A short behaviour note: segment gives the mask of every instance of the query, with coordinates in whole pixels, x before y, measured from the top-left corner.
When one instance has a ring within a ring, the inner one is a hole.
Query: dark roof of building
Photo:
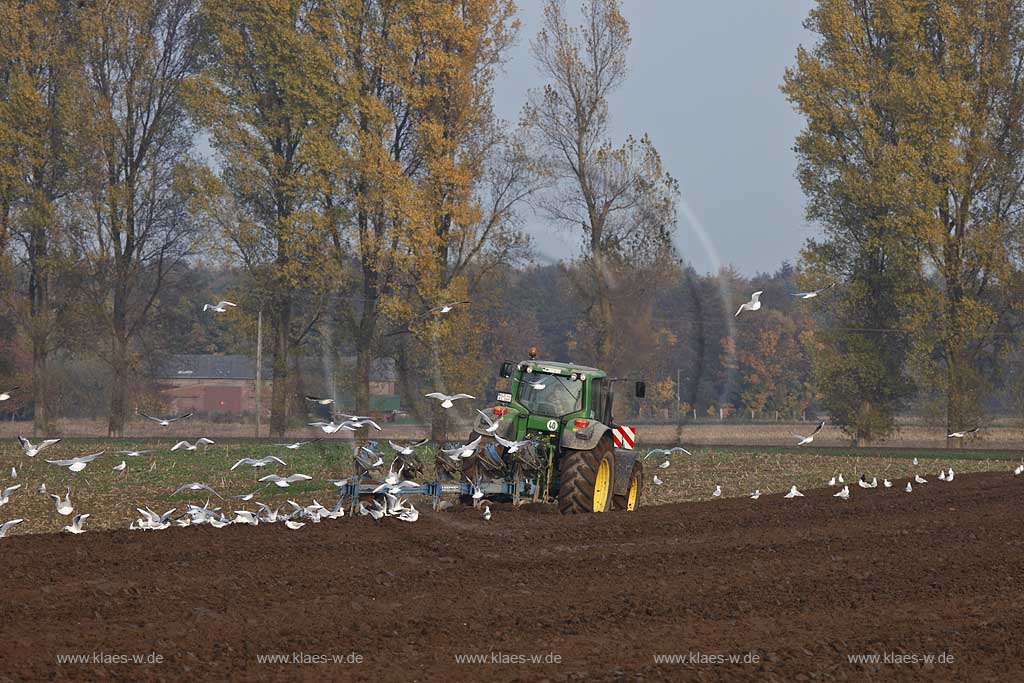
[[[160,366],[157,375],[159,379],[218,379],[255,380],[255,362],[251,357],[241,355],[187,354],[169,355]],[[373,361],[370,372],[370,380],[378,382],[397,381],[397,373],[394,358],[378,358]],[[318,358],[304,357],[299,360],[299,365],[305,370],[323,373],[324,361]],[[269,380],[273,378],[272,364],[265,359],[263,370],[263,378]],[[355,362],[354,357],[342,358],[342,363],[349,365]]]

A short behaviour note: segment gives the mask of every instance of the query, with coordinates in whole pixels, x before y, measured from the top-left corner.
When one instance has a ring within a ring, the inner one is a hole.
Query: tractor
[[[504,362],[499,375],[510,382],[510,391],[498,393],[496,404],[481,411],[469,440],[481,439],[475,451],[456,465],[439,453],[436,464],[439,479],[470,481],[493,492],[495,483],[500,482],[517,505],[529,496],[537,503],[555,498],[559,512],[567,514],[620,510],[633,511],[639,507],[643,480],[643,467],[632,448],[634,431],[630,428],[617,426],[613,416],[613,387],[620,378],[609,378],[603,370],[569,363],[536,360],[532,349],[529,360],[516,363]],[[633,387],[636,397],[645,397],[645,383],[638,380]]]

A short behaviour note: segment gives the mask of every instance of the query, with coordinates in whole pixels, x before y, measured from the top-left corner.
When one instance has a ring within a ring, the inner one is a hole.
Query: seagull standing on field
[[[819,422],[815,430],[810,435],[806,436],[794,433],[793,436],[800,440],[796,446],[802,446],[807,445],[813,442],[815,437],[825,426],[826,422],[824,420]]]
[[[924,484],[928,482],[924,478],[919,475],[915,475],[914,482],[918,484]]]
[[[483,519],[486,521],[490,521],[491,517],[492,519],[492,514],[489,505],[485,505],[485,507],[483,515]]]
[[[734,317],[738,317],[745,311],[749,311],[753,312],[759,310],[761,307],[760,297],[763,293],[763,289],[762,291],[757,291],[752,294],[750,301],[741,304]]]
[[[125,471],[127,467],[126,461],[122,460],[120,464],[113,467],[112,466],[112,471],[121,472]]]
[[[907,493],[911,493],[913,491],[912,484],[908,482],[905,488],[905,492]]]
[[[16,386],[4,391],[0,392],[0,402],[9,401],[12,397],[13,392],[20,388]]]
[[[655,474],[654,476],[653,474],[653,482],[656,486],[660,486],[664,484],[664,481],[662,480]]]
[[[797,490],[796,485],[793,485],[788,493],[783,498],[789,498],[802,497],[805,495]]]
[[[64,527],[62,531],[73,534],[79,534],[84,533],[84,529],[81,528],[86,519],[90,517],[90,514],[86,513],[77,515],[73,519],[72,524]]]
[[[236,307],[237,305],[229,301],[220,301],[215,304],[204,304],[203,308],[203,312],[210,311],[217,313],[223,313],[227,311],[229,307]]]
[[[722,490],[720,485],[716,485],[716,486],[712,494],[712,496],[717,498],[722,496]]]
[[[1014,471],[1014,476],[1019,476],[1024,473],[1024,464],[1020,464]]]
[[[461,399],[475,399],[475,397],[469,394],[461,393],[453,395],[449,395],[439,392],[432,392],[425,395],[424,397],[438,399],[441,403],[441,408],[448,409],[453,406],[453,401]]]
[[[757,488],[750,496],[751,499],[756,500],[761,496],[761,491]]]
[[[815,298],[821,294],[835,287],[836,283],[834,282],[829,285],[821,289],[803,292],[794,293],[793,296],[803,300],[807,300]]]
[[[33,445],[29,440],[19,435],[18,438],[22,446],[24,454],[30,458],[35,456],[44,449],[61,441],[61,438],[53,439],[47,439],[40,442],[38,446]]]
[[[18,476],[16,468],[12,466],[11,471],[11,478],[15,480]]]
[[[838,491],[834,496],[843,500],[848,500],[850,497],[850,493],[849,486],[845,485],[842,490]]]
[[[946,477],[945,470],[940,470],[940,472],[937,478],[941,481],[946,481]]]
[[[953,481],[955,473],[952,467],[950,467],[947,476],[946,481],[949,482]]]
[[[892,486],[892,482],[887,479],[883,479],[883,484],[885,488],[891,488]]]

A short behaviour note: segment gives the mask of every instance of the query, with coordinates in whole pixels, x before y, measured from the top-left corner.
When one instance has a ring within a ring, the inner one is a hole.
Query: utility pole
[[[256,360],[255,379],[256,384],[255,389],[256,419],[256,438],[260,438],[262,414],[262,333],[263,307],[261,305],[258,311]]]

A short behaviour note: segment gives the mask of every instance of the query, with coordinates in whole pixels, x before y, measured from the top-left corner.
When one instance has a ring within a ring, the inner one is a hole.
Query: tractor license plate
[[[511,401],[512,397],[511,393],[499,392],[497,395],[497,402],[507,403]]]

